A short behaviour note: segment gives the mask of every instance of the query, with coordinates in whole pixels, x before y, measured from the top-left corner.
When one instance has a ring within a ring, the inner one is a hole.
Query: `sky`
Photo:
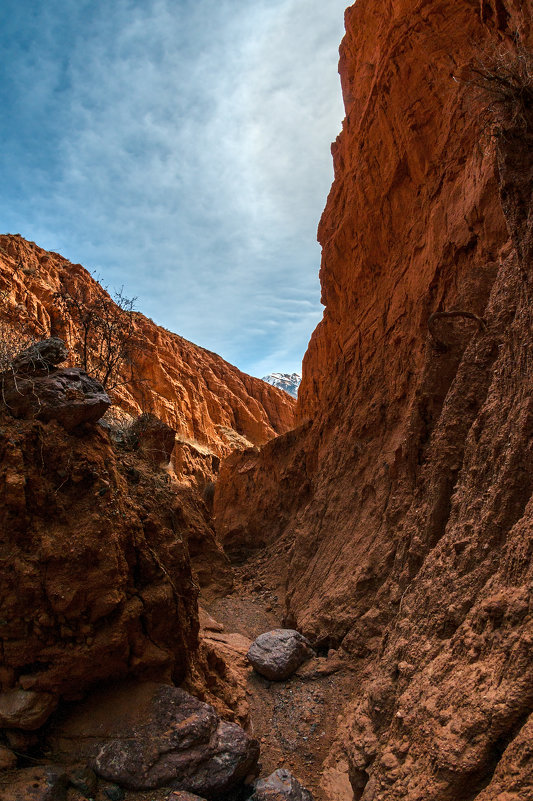
[[[62,0],[2,0],[0,7],[0,176],[0,232],[17,233],[86,267],[111,289],[123,287],[127,297],[137,297],[137,308],[163,326],[220,355],[251,375],[299,371],[310,334],[322,316],[318,277],[320,254],[315,232],[333,177],[330,144],[341,129],[343,110],[337,66],[346,0]]]

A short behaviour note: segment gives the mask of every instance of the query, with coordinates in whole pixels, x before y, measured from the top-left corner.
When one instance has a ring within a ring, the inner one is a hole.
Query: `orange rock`
[[[295,401],[286,393],[258,379],[245,374],[215,354],[195,345],[157,325],[140,313],[135,313],[135,334],[142,342],[142,348],[136,357],[137,385],[126,384],[115,389],[115,402],[134,417],[143,412],[151,412],[183,436],[209,449],[216,456],[226,455],[237,446],[239,437],[252,444],[261,444],[293,427]],[[58,254],[48,252],[16,235],[2,235],[0,239],[0,292],[7,292],[6,311],[42,337],[59,336],[71,347],[78,337],[71,320],[62,318],[53,295],[61,289],[81,288],[90,297],[103,293],[102,288],[80,264],[72,264]]]
[[[518,798],[531,795],[531,768],[526,766],[531,724],[531,667],[523,643],[530,638],[531,618],[517,599],[530,598],[533,454],[530,446],[533,340],[531,127],[496,139],[483,132],[479,104],[462,78],[465,66],[503,41],[511,53],[515,34],[531,49],[533,42],[533,3],[498,0],[480,2],[358,0],[347,12],[340,67],[347,116],[333,150],[335,178],[319,228],[323,251],[321,281],[325,312],[305,355],[297,412],[302,426],[255,450],[232,455],[223,462],[215,496],[216,530],[238,559],[259,545],[267,545],[272,582],[286,574],[286,625],[297,627],[318,646],[340,648],[360,672],[336,747],[325,768],[324,797],[331,798],[329,780],[349,786],[355,797],[436,801],[463,795],[486,801],[511,788]],[[435,311],[465,310],[485,319],[486,327],[456,319],[439,321],[439,335],[447,349],[437,349],[428,333],[428,320]],[[519,613],[504,611],[493,599],[502,593]]]

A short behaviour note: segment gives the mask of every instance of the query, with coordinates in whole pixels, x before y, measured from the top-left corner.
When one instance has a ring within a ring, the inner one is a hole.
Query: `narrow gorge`
[[[4,382],[0,432],[1,561],[0,680],[0,800],[77,801],[85,799],[269,801],[533,801],[533,4],[528,0],[359,0],[347,9],[339,66],[346,116],[332,151],[335,177],[319,227],[323,319],[310,338],[296,404],[289,395],[133,313],[139,348],[136,384],[125,374],[103,419],[69,428],[41,410],[16,415]],[[0,291],[3,324],[36,340],[62,339],[70,352],[65,367],[31,365],[32,381],[74,370],[79,327],[58,311],[57,292],[81,292],[86,304],[104,291],[83,268],[16,235],[0,236]],[[296,629],[314,649],[291,677],[278,682],[253,671],[245,655],[256,636],[276,628]],[[264,789],[259,781],[278,769],[292,772],[304,787]],[[19,381],[31,369],[14,360],[2,379]],[[131,436],[140,414],[145,424]]]

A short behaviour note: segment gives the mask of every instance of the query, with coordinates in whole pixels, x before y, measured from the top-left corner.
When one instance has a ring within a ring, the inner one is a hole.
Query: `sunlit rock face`
[[[135,352],[135,382],[131,384],[129,365],[124,365],[124,375],[114,391],[114,400],[126,412],[135,417],[142,412],[151,413],[176,430],[188,454],[190,444],[198,443],[218,458],[245,444],[261,444],[291,428],[294,422],[294,401],[286,393],[242,372],[214,353],[197,346],[157,325],[140,313],[134,313],[135,337],[140,346]],[[88,299],[102,296],[102,288],[81,265],[71,263],[57,254],[48,252],[17,235],[2,235],[0,239],[0,291],[3,302],[0,312],[0,319],[7,312],[15,321],[22,322],[40,337],[58,336],[65,340],[70,350],[81,336],[73,321],[61,313],[54,293],[61,291],[75,292]]]
[[[219,535],[240,558],[259,544],[271,545],[287,583],[286,625],[299,629],[319,647],[341,647],[361,673],[324,775],[325,796],[331,799],[398,799],[444,801],[455,796],[487,801],[508,793],[527,798],[532,786],[526,754],[531,733],[530,667],[522,644],[531,639],[531,371],[525,366],[532,352],[531,219],[531,137],[511,132],[498,141],[487,135],[479,104],[464,77],[467,65],[502,42],[512,53],[517,41],[532,49],[532,2],[498,2],[358,0],[346,13],[346,35],[341,46],[340,68],[346,111],[342,132],[333,146],[335,178],[319,228],[322,250],[321,285],[325,312],[306,353],[298,399],[299,427],[261,448],[233,455],[223,463],[214,501]],[[432,313],[449,310],[466,311],[484,319],[484,328],[457,319],[438,323],[445,348],[438,348],[427,327]]]

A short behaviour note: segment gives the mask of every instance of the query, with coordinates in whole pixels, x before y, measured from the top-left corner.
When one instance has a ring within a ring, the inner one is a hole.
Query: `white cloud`
[[[195,0],[150,0],[140,3],[118,0],[113,5],[97,3],[81,32],[74,29],[83,21],[76,14],[62,23],[75,41],[59,63],[57,6],[48,6],[45,28],[56,47],[38,68],[42,78],[29,92],[30,103],[48,107],[55,118],[56,172],[47,176],[45,165],[39,185],[29,188],[25,235],[37,239],[39,234],[70,258],[98,270],[108,284],[124,285],[129,294],[139,296],[141,308],[162,324],[257,374],[298,369],[307,341],[320,316],[318,278],[319,250],[315,242],[316,227],[333,176],[329,145],[341,126],[342,108],[336,64],[343,23],[344,0],[319,4],[312,0]],[[24,61],[24,81],[30,84],[35,65],[32,59]]]

